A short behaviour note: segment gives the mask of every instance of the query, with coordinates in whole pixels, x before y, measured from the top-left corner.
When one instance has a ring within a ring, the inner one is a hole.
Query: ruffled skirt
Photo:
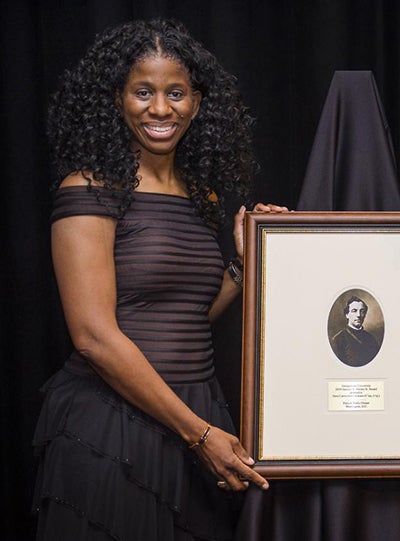
[[[40,460],[33,507],[39,514],[37,541],[192,541],[196,539],[226,541],[232,539],[234,525],[241,501],[239,496],[219,490],[214,477],[188,448],[184,441],[171,431],[124,400],[93,372],[77,373],[66,366],[48,381],[43,390],[46,396],[34,437],[34,446]],[[195,412],[213,425],[233,433],[234,429],[216,378],[206,382],[171,385],[176,394]]]

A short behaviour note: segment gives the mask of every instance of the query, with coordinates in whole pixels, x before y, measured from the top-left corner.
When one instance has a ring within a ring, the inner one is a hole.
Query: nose
[[[163,94],[157,93],[152,98],[149,107],[149,113],[155,116],[160,117],[165,117],[171,114],[171,107],[167,97]]]

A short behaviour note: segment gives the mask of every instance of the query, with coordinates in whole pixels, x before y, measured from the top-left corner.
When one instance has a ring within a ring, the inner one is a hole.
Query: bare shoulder
[[[115,229],[117,220],[115,215],[112,214],[108,206],[101,203],[94,197],[88,202],[83,199],[75,199],[64,202],[67,206],[63,208],[61,203],[61,210],[57,216],[57,212],[52,223],[52,227],[53,237],[55,232],[62,232],[67,231],[68,234],[75,234],[75,231],[85,232],[87,236],[99,234],[109,234],[114,238]],[[80,187],[86,187],[90,184],[95,187],[103,187],[104,183],[93,180],[92,174],[87,172],[76,172],[68,175],[61,183],[59,187],[61,191],[65,188]],[[115,213],[118,213],[116,208]]]
[[[101,182],[99,182],[94,180],[91,172],[86,172],[83,175],[82,172],[76,172],[69,175],[61,182],[60,187],[61,188],[76,186],[87,186],[90,179],[92,185],[101,187],[105,185]]]

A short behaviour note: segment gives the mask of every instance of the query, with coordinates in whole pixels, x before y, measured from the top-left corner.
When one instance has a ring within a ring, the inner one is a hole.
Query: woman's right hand
[[[216,482],[225,482],[226,485],[219,484],[220,488],[236,491],[241,491],[247,489],[250,481],[255,484],[265,491],[269,486],[267,481],[250,467],[254,465],[254,461],[247,453],[236,436],[230,434],[212,425],[209,436],[203,444],[195,448],[195,451],[211,471],[216,477]]]

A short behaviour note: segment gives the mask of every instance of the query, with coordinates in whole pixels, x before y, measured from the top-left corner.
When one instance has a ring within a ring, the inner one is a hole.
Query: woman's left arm
[[[221,314],[238,295],[243,287],[234,280],[228,268],[224,273],[223,280],[221,288],[212,305],[209,312],[209,317],[212,324]],[[235,216],[234,223],[234,228],[233,232],[237,257],[242,265],[243,264],[244,242],[244,221],[246,209],[243,205]],[[287,207],[270,204],[265,205],[261,203],[257,203],[254,207],[253,211],[258,212],[284,212],[288,211]],[[236,270],[242,271],[236,267]]]

